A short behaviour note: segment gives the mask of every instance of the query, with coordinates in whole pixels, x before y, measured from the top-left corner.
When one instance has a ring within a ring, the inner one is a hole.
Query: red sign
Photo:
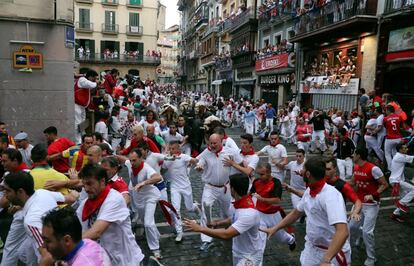
[[[286,52],[285,54],[276,55],[263,59],[257,60],[256,63],[256,72],[274,69],[283,68],[288,67],[289,56]]]
[[[407,51],[403,51],[390,53],[386,54],[385,58],[387,62],[394,61],[405,60],[409,60],[414,58],[414,50],[409,50]]]

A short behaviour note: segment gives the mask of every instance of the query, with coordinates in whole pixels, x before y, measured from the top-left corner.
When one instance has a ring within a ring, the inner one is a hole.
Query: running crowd
[[[294,101],[275,108],[264,100],[253,102],[243,99],[225,99],[204,93],[182,91],[175,84],[159,85],[149,80],[144,81],[132,76],[119,77],[118,71],[114,69],[100,75],[93,70],[75,77],[75,140],[59,136],[56,126],[44,128],[45,143],[30,144],[30,137],[23,131],[14,136],[8,135],[7,124],[0,122],[0,143],[1,165],[0,217],[2,222],[1,239],[4,244],[1,266],[17,265],[18,261],[31,265],[137,265],[143,265],[144,256],[135,239],[136,227],[143,226],[146,242],[152,253],[148,259],[162,266],[160,234],[155,223],[154,214],[158,206],[176,233],[175,242],[182,242],[184,228],[201,233],[201,251],[208,252],[214,238],[232,240],[233,265],[261,265],[267,240],[273,237],[291,250],[297,248],[293,225],[297,222],[306,222],[305,246],[300,257],[300,265],[351,265],[350,235],[365,246],[367,256],[364,265],[374,265],[376,260],[374,230],[378,214],[381,194],[391,186],[396,208],[390,218],[398,222],[404,222],[409,204],[414,196],[414,185],[404,177],[404,164],[413,162],[414,156],[408,155],[411,145],[412,126],[396,101],[388,94],[382,98],[361,94],[359,110],[348,113],[333,108],[327,111],[310,108],[299,108]],[[200,204],[193,197],[190,176],[191,168],[200,173],[204,185]],[[241,126],[247,132],[241,135],[239,145],[227,135],[223,126]],[[290,192],[293,210],[287,215],[281,206],[283,190]],[[254,151],[253,144],[256,135],[270,143],[258,151]],[[285,145],[297,145],[296,159],[289,162]],[[217,207],[223,219],[213,219],[212,212]],[[181,202],[192,217],[181,216]],[[352,209],[347,213],[345,201],[353,202]],[[265,162],[259,162],[259,156],[268,157]]]

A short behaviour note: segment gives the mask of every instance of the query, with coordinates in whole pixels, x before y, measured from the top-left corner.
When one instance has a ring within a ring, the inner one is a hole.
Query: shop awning
[[[212,85],[220,85],[224,82],[226,81],[224,80],[214,80],[212,83]]]

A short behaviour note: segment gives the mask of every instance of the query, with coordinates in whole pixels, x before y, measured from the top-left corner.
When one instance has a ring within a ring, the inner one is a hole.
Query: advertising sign
[[[360,78],[351,78],[348,84],[344,86],[337,83],[331,84],[327,81],[329,77],[321,76],[315,77],[309,77],[304,81],[300,84],[300,93],[317,94],[337,94],[356,95],[358,94]]]
[[[30,68],[39,69],[43,68],[43,61],[42,54],[35,51],[35,49],[30,45],[24,45],[20,47],[19,51],[15,52],[13,52],[13,67],[16,68]]]
[[[257,60],[256,63],[256,72],[264,71],[269,70],[281,68],[292,67],[294,67],[295,61],[295,53],[283,53],[285,54],[272,55],[272,56]]]

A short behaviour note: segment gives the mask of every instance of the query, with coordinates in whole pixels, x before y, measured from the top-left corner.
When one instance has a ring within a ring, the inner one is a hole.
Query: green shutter
[[[144,44],[142,43],[138,43],[138,49],[137,49],[139,52],[139,59],[142,60],[144,53]]]
[[[139,26],[139,13],[129,13],[129,25],[132,26]]]
[[[142,1],[140,0],[129,0],[129,4],[132,5],[141,5]]]
[[[108,25],[114,25],[115,23],[115,12],[113,11],[105,11],[105,24]]]
[[[89,27],[90,19],[90,10],[88,9],[79,9],[79,19],[80,27],[82,28]]]

